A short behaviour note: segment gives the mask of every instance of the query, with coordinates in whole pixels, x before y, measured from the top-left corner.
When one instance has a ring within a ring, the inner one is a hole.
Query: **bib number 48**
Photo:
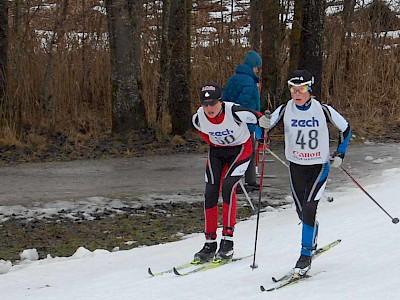
[[[304,136],[306,135],[302,130],[298,130],[298,132],[296,140],[296,144],[301,146],[301,149],[304,149],[307,145],[309,149],[316,149],[318,146],[318,131],[316,130],[312,130],[308,131],[308,137]]]

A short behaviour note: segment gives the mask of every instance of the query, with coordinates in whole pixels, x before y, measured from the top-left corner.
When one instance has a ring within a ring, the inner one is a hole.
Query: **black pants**
[[[256,152],[255,134],[253,133],[251,133],[251,138],[253,145],[253,150],[252,155],[250,160],[249,165],[245,173],[245,183],[250,184],[258,183],[255,181],[257,180],[256,173]]]
[[[236,223],[236,188],[239,181],[246,171],[252,152],[252,145],[250,137],[247,142],[242,145],[234,147],[210,147],[205,176],[206,178],[205,200],[204,204],[205,226],[205,230],[206,238],[215,239],[216,235],[218,219],[218,200],[220,192],[222,193],[223,202],[222,209],[222,215],[223,235],[233,235],[234,227]]]
[[[289,168],[291,185],[291,190],[296,206],[296,210],[299,217],[302,222],[310,226],[314,226],[318,203],[324,191],[330,167],[329,168],[329,163],[312,165],[301,165],[290,162]]]

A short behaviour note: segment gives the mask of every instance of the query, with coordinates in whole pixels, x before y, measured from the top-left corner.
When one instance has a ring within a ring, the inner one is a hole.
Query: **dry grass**
[[[340,43],[340,39],[335,36],[331,37],[335,41],[330,50],[330,59],[326,61],[326,66],[324,72],[324,91],[325,99],[346,116],[350,121],[354,129],[359,133],[367,136],[382,135],[386,134],[392,130],[400,129],[400,122],[399,118],[400,112],[400,65],[398,60],[400,47],[385,47],[394,41],[393,40],[375,37],[370,33],[363,33],[353,37],[348,46]],[[349,50],[348,64],[346,67],[346,46]],[[362,33],[362,28],[357,29]]]
[[[45,67],[49,57],[44,48],[40,46],[41,37],[35,34],[35,26],[47,27],[39,20],[39,15],[23,15],[17,33],[11,25],[10,36],[8,98],[0,108],[3,119],[0,126],[0,137],[1,143],[17,144],[22,134],[29,134],[28,139],[34,143],[39,143],[50,122],[54,123],[56,132],[60,132],[79,142],[86,139],[100,137],[109,131],[111,126],[110,63],[109,50],[106,43],[92,35],[92,39],[81,40],[61,37],[53,48],[51,64],[52,70],[48,88],[49,99],[43,99]],[[400,81],[399,46],[383,50],[383,45],[399,43],[387,38],[375,38],[360,24],[355,24],[355,31],[363,33],[353,37],[348,47],[341,41],[342,28],[332,20],[327,26],[323,84],[323,101],[330,103],[348,118],[357,133],[365,135],[383,135],[400,130]],[[224,85],[227,79],[242,60],[248,48],[240,44],[238,35],[235,43],[223,43],[227,30],[220,30],[220,36],[216,33],[206,36],[193,30],[192,67],[191,71],[192,103],[193,112],[197,107],[198,88],[207,81],[213,81]],[[142,40],[143,50],[142,65],[143,95],[148,123],[153,129],[156,125],[156,100],[159,77],[159,65],[158,61],[159,45],[156,33],[146,29]],[[107,31],[107,22],[102,14],[84,15],[81,10],[76,10],[68,17],[76,21],[85,18],[85,22],[78,22],[80,28],[74,28],[73,22],[66,22],[65,29],[91,33],[103,33]],[[162,126],[167,133],[170,127],[168,115],[163,121]],[[193,22],[199,26],[204,20],[204,14],[199,13],[199,18]],[[346,52],[348,48],[349,60],[346,66]],[[47,100],[52,104],[50,115]],[[87,1],[86,11],[93,3]],[[56,21],[48,17],[49,25]],[[286,72],[283,67],[281,76],[285,77]]]
[[[176,135],[172,138],[171,143],[172,145],[181,146],[183,146],[187,144],[187,141],[183,138],[180,136]]]
[[[4,127],[0,128],[0,146],[7,145],[12,145],[17,147],[18,148],[22,148],[26,145],[20,141],[20,140],[16,138],[16,135],[14,130],[8,126],[2,126]]]

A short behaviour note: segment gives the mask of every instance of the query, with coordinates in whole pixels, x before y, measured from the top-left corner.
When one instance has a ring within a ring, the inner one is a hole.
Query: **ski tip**
[[[265,287],[261,285],[260,288],[261,291],[264,292],[270,292],[276,289],[274,288],[266,289]]]
[[[278,280],[274,277],[272,277],[272,281],[274,282],[278,282]]]
[[[342,241],[342,239],[338,239],[330,244],[334,245],[332,246],[340,244]]]
[[[154,274],[152,272],[150,266],[148,269],[148,274],[152,276],[154,276]]]
[[[173,271],[175,275],[180,276],[181,276],[181,275],[175,267],[173,267]]]

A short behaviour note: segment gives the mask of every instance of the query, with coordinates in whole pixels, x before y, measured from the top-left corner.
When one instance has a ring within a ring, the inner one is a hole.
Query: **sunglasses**
[[[201,105],[205,107],[210,106],[215,106],[219,101],[219,99],[217,99],[210,101],[206,101],[202,102],[202,103]]]
[[[309,86],[307,85],[304,85],[300,86],[289,86],[289,89],[291,93],[298,93],[296,92],[303,94],[309,91]]]

